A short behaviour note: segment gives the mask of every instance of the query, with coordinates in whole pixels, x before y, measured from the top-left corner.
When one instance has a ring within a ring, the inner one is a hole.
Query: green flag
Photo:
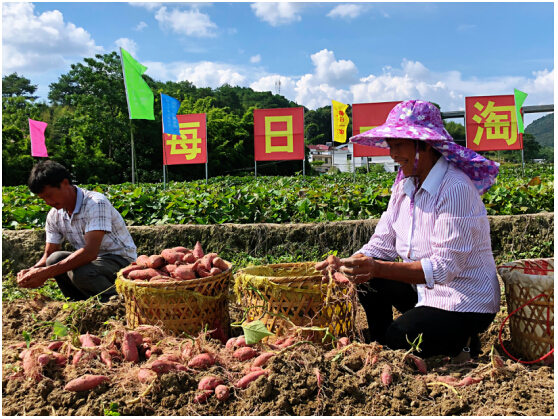
[[[153,92],[141,76],[148,68],[139,63],[124,49],[120,48],[121,52],[122,67],[128,105],[130,119],[143,119],[154,120],[154,97]]]
[[[524,132],[524,126],[523,119],[521,115],[521,109],[528,95],[529,94],[527,94],[516,89],[514,89],[514,96],[516,112],[518,129],[518,132],[523,134]]]

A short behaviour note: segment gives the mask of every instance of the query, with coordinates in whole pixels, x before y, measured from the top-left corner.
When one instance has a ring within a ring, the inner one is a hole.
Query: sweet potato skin
[[[201,259],[204,255],[204,253],[201,245],[199,241],[196,244],[194,249],[192,253],[196,258],[197,259]]]
[[[184,257],[184,253],[173,251],[175,250],[169,249],[165,249],[161,254],[161,255],[165,260],[167,263],[172,264],[180,263],[181,262],[183,257]]]
[[[138,380],[142,383],[149,383],[154,380],[157,376],[157,374],[153,371],[149,369],[141,369],[138,373]]]
[[[139,355],[138,350],[136,346],[135,340],[133,335],[129,333],[124,333],[122,340],[121,349],[125,361],[137,363],[139,362]]]
[[[62,341],[56,341],[49,343],[48,348],[48,349],[54,351],[55,351],[59,349],[59,348],[63,346],[64,342]]]
[[[224,385],[219,385],[215,388],[215,392],[216,398],[220,401],[226,401],[229,397],[230,393],[228,387]]]
[[[266,370],[263,370],[259,371],[253,371],[246,375],[238,381],[235,385],[238,388],[245,389],[251,382],[256,380],[258,378],[263,375],[268,375],[269,372]]]
[[[170,250],[177,252],[187,254],[187,253],[191,253],[191,250],[185,247],[181,246],[178,246],[173,248]]]
[[[154,277],[159,275],[159,274],[156,270],[151,268],[146,268],[148,269],[137,270],[130,272],[129,276],[129,279],[134,280],[148,280]]]
[[[184,263],[192,263],[196,262],[197,259],[196,258],[190,251],[183,256],[182,261]]]
[[[188,363],[188,367],[192,368],[201,369],[206,369],[211,366],[214,365],[215,361],[213,357],[209,354],[206,353],[198,355],[197,356],[191,359]]]
[[[384,386],[388,386],[393,382],[392,371],[391,367],[390,366],[386,364],[383,369],[383,371],[381,375],[381,379],[382,383]]]
[[[137,259],[136,261],[136,265],[142,268],[146,268],[148,267],[147,265],[149,258],[149,256],[145,255],[140,255]]]
[[[132,271],[141,270],[143,269],[143,267],[136,265],[132,265],[125,268],[121,271],[124,278],[128,279],[129,277],[129,275]]]
[[[233,353],[233,357],[237,358],[238,360],[243,361],[253,358],[258,354],[258,352],[252,348],[248,347],[244,347],[237,350]]]
[[[193,401],[195,403],[203,403],[207,401],[208,399],[214,392],[213,390],[204,390],[204,392],[196,396]]]
[[[182,280],[189,280],[194,279],[196,278],[196,274],[194,270],[188,265],[184,266],[180,266],[175,269],[171,274],[174,278]]]
[[[90,390],[96,387],[105,381],[109,381],[108,377],[101,375],[95,375],[87,374],[69,382],[64,388],[65,390],[74,392]]]
[[[162,256],[158,255],[153,255],[151,256],[150,256],[147,262],[147,267],[150,268],[156,269],[161,267],[165,264],[165,260]]]
[[[212,261],[213,267],[220,269],[222,271],[229,269],[229,267],[225,261],[219,257],[215,257]]]
[[[206,376],[200,381],[198,386],[198,390],[214,390],[217,386],[222,384],[224,383],[222,379],[218,377],[212,376]]]
[[[257,367],[261,367],[265,365],[274,355],[275,357],[275,353],[271,352],[265,352],[260,355],[254,360],[253,365],[253,366]]]

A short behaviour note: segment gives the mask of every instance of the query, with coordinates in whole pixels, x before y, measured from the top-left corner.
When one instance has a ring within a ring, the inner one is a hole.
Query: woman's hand
[[[350,258],[342,259],[340,260],[341,266],[339,270],[342,273],[355,284],[360,284],[368,281],[376,276],[377,265],[374,259],[361,254],[357,254]]]

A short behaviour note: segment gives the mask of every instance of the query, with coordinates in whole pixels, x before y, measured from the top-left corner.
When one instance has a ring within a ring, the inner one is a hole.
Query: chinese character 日
[[[517,128],[516,111],[514,106],[494,106],[495,102],[489,101],[485,108],[479,101],[473,106],[480,112],[480,116],[475,114],[471,119],[478,124],[482,124],[478,128],[473,142],[477,145],[479,145],[483,136],[484,130],[486,129],[486,140],[501,139],[506,141],[508,145],[514,144],[517,140]]]
[[[196,129],[200,127],[200,122],[191,122],[189,123],[179,123],[179,126],[181,134],[180,136],[172,135],[171,139],[166,142],[167,145],[171,145],[170,155],[179,154],[184,154],[187,161],[195,159],[202,150],[199,146],[203,140],[197,137],[198,130]]]

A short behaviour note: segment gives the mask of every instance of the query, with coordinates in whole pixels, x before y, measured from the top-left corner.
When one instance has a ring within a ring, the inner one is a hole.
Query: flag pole
[[[163,174],[164,190],[166,190],[166,158],[165,141],[164,134],[165,136],[164,130],[164,126],[163,115],[160,116],[162,116],[161,123],[162,121],[162,126],[163,146]],[[161,111],[163,106],[162,92],[160,94],[161,107]]]
[[[257,162],[255,159],[255,180],[257,177]]]
[[[132,126],[132,121],[131,119],[129,120],[130,124],[131,142],[131,157],[132,163],[131,167],[132,171],[132,182],[135,186],[135,151],[133,135]]]
[[[205,165],[206,179],[206,186],[208,183],[208,147],[207,128],[207,114],[205,114],[205,129],[206,133],[205,137],[206,145],[206,161]]]

